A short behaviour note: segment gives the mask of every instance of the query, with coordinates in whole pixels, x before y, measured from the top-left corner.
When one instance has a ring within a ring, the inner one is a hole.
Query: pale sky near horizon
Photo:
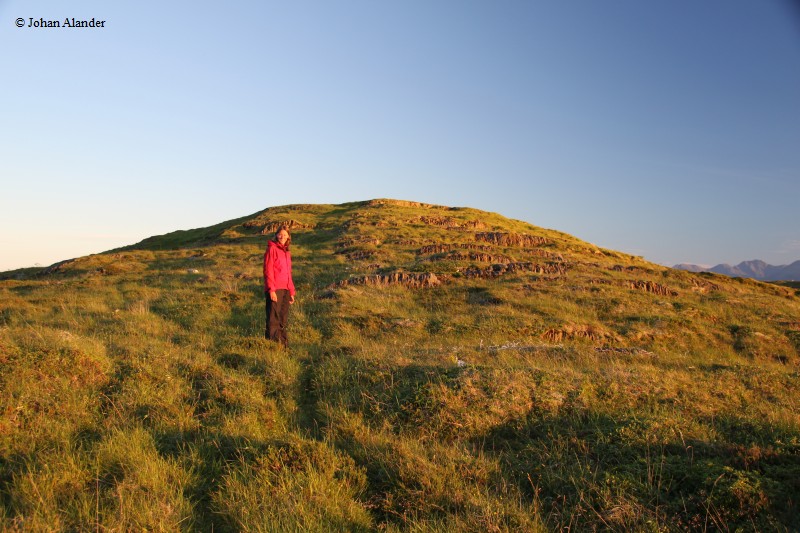
[[[666,265],[687,262],[711,265],[759,258],[777,266],[800,260],[800,8],[795,0],[672,0],[666,3],[631,0],[322,0],[205,2],[0,0],[0,271],[55,262],[134,243],[153,235],[212,225],[278,205],[298,203],[340,203],[377,198],[395,198],[492,211]],[[72,19],[105,21],[103,28],[34,28],[30,21]]]

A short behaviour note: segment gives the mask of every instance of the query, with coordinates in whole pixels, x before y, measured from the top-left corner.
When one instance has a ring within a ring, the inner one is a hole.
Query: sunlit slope
[[[394,200],[374,200],[337,205],[284,205],[210,227],[159,235],[125,248],[61,263],[47,269],[9,273],[0,284],[0,521],[4,529],[133,529],[266,530],[447,530],[458,531],[591,529],[634,530],[733,529],[796,530],[800,471],[799,399],[800,299],[795,288],[668,269],[625,254],[599,248],[569,235],[483,211]],[[264,340],[262,261],[265,243],[280,225],[290,226],[298,302],[292,307],[289,354]]]
[[[145,279],[165,273],[212,275],[219,278],[234,276],[257,288],[263,244],[281,223],[292,227],[296,276],[306,298],[333,298],[336,312],[325,320],[342,328],[355,326],[362,335],[385,334],[401,321],[403,339],[447,344],[466,335],[484,345],[510,343],[540,344],[582,340],[599,347],[694,353],[710,350],[785,361],[796,360],[798,338],[797,297],[793,289],[710,274],[695,274],[666,268],[626,254],[600,248],[563,233],[473,209],[438,206],[395,200],[375,200],[338,205],[296,205],[271,208],[257,214],[211,227],[154,237],[117,252],[83,258],[58,267],[54,277],[141,274]],[[384,308],[376,300],[403,293],[402,305],[391,298]]]

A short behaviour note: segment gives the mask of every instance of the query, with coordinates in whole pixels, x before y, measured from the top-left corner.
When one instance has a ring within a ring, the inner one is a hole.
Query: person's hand
[[[290,295],[289,302],[290,305],[294,303],[295,301],[295,295]]]
[[[274,291],[270,291],[270,297],[271,301],[276,302],[278,301],[277,293]]]

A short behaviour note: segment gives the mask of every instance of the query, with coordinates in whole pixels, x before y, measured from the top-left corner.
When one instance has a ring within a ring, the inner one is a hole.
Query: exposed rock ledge
[[[463,249],[485,251],[491,251],[494,249],[490,246],[467,243],[463,243],[461,244],[435,244],[423,246],[417,251],[417,255],[422,255],[442,253],[450,251],[458,248]]]
[[[439,285],[441,282],[434,273],[427,273],[393,272],[388,274],[380,274],[356,277],[334,283],[327,288],[331,289],[345,287],[351,285],[368,285],[375,286],[402,285],[411,288],[425,288]]]
[[[472,220],[464,221],[447,216],[428,216],[422,215],[408,221],[411,224],[419,222],[431,226],[435,226],[450,229],[484,229],[488,226],[479,220]]]
[[[536,247],[546,245],[552,242],[548,239],[543,237],[512,233],[494,232],[481,232],[475,234],[475,239],[479,241],[489,242],[498,245],[505,246],[528,247]]]
[[[507,256],[499,255],[493,255],[485,253],[475,252],[464,253],[456,251],[452,251],[446,254],[431,256],[426,260],[430,262],[443,261],[471,261],[487,263],[493,263],[497,264],[504,263],[511,263],[515,261]]]
[[[282,227],[285,227],[291,230],[313,228],[313,225],[309,225],[293,219],[290,219],[282,221],[275,221],[264,223],[264,221],[256,219],[244,223],[243,226],[249,228],[260,226],[264,224],[261,230],[261,234],[265,235],[274,233]]]
[[[652,281],[636,280],[631,280],[627,282],[628,287],[632,289],[641,290],[650,293],[663,296],[677,296],[678,292],[670,288]]]
[[[406,207],[411,207],[432,208],[443,207],[432,204],[411,201],[388,199],[374,199],[367,202],[367,205],[371,207],[387,205],[391,206]]]
[[[539,264],[528,262],[516,262],[505,264],[494,264],[485,268],[471,267],[460,272],[467,278],[488,278],[497,277],[505,274],[519,272],[529,272],[539,274],[556,274],[561,275],[566,274],[569,266],[565,263],[553,263]]]
[[[618,337],[614,334],[596,325],[582,325],[566,324],[559,328],[551,328],[544,332],[541,337],[552,342],[560,342],[565,340],[582,339],[588,339],[592,341],[605,341],[610,340],[615,341],[619,341]]]

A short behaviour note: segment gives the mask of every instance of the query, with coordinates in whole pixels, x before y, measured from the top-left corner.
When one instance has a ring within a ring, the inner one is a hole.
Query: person
[[[284,226],[278,229],[273,240],[269,241],[265,252],[263,269],[265,286],[266,312],[266,320],[265,337],[277,342],[284,348],[288,348],[288,340],[286,332],[289,306],[294,303],[296,293],[292,275],[291,255],[289,250],[291,239],[288,228]]]

